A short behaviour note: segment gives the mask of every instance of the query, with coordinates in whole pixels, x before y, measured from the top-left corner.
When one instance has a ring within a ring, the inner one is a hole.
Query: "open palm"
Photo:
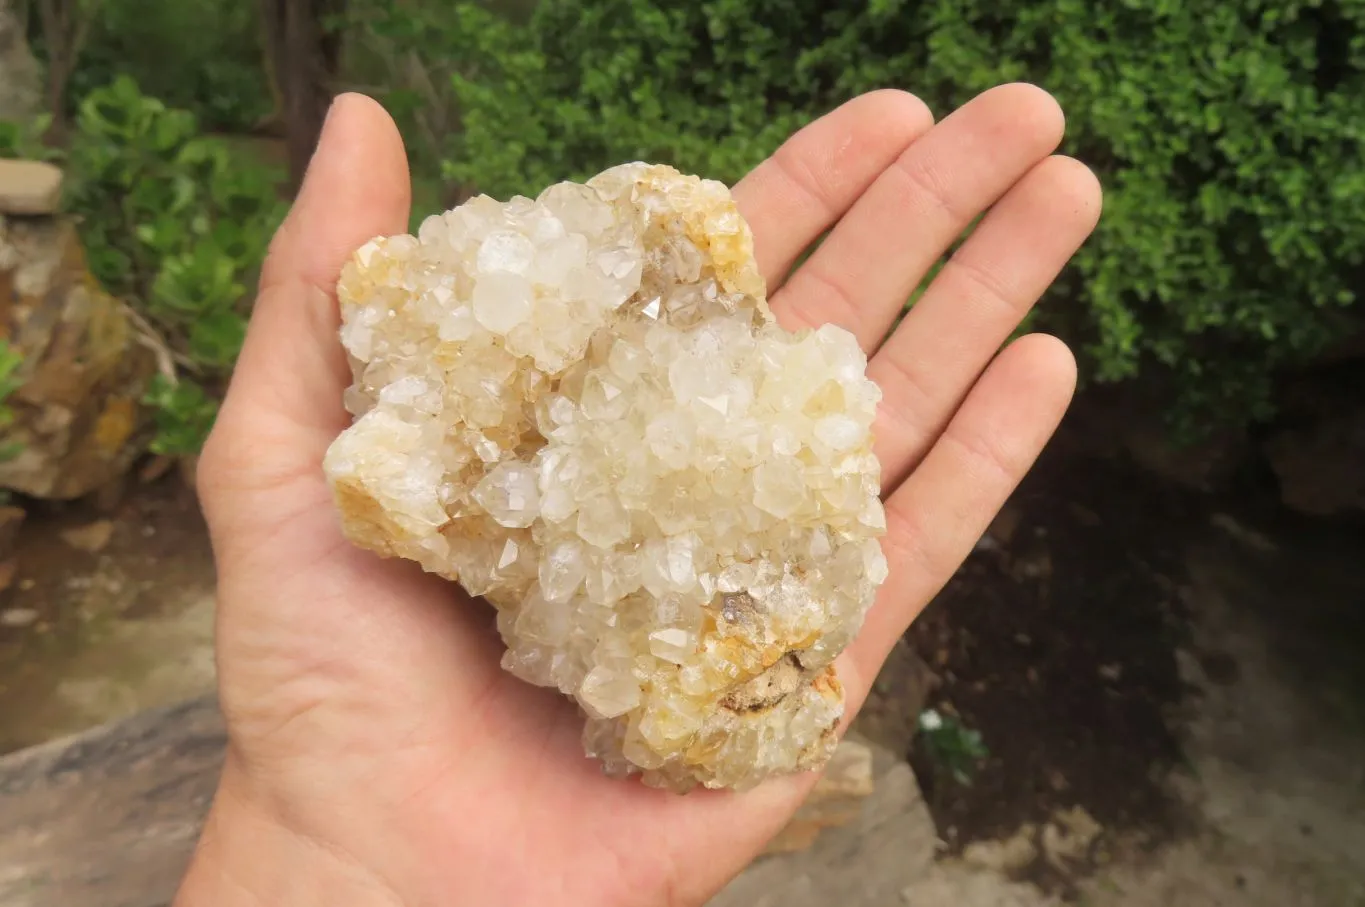
[[[604,777],[580,750],[581,717],[558,693],[531,688],[501,671],[490,609],[408,563],[382,560],[344,541],[320,466],[326,448],[349,421],[340,401],[350,373],[338,339],[334,284],[343,261],[366,239],[406,229],[411,201],[405,154],[392,120],[369,99],[348,95],[337,101],[300,197],[271,249],[245,349],[200,470],[200,487],[220,566],[219,677],[232,746],[218,801],[179,903],[243,903],[699,905],[754,856],[791,814],[814,779],[786,777],[742,795],[705,791],[683,797]],[[1038,88],[1014,84],[988,92],[935,126],[923,103],[899,91],[861,96],[802,131],[736,187],[780,321],[792,328],[835,322],[854,333],[871,356],[869,372],[885,391],[875,441],[883,469],[891,573],[859,639],[838,665],[854,712],[895,639],[955,570],[1055,428],[1075,386],[1073,357],[1056,339],[1031,335],[999,349],[1096,223],[1100,189],[1086,167],[1053,154],[1064,129],[1058,105]],[[989,211],[894,332],[904,302],[942,254],[983,211]],[[814,239],[833,228],[818,250],[779,287],[779,282]]]

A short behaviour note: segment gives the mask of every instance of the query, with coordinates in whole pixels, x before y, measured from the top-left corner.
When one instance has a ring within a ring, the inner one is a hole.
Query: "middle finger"
[[[866,352],[875,350],[926,272],[979,213],[991,205],[1060,143],[1065,125],[1061,110],[1049,94],[1032,85],[1012,84],[987,91],[945,119],[907,149],[873,184],[810,258],[775,296],[772,304],[780,322],[791,329],[833,323],[852,331]]]

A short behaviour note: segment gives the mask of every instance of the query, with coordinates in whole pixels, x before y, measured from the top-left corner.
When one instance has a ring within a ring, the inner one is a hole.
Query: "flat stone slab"
[[[212,696],[161,709],[0,758],[0,904],[4,907],[169,907],[192,852],[218,780],[226,738],[216,699]],[[760,858],[712,902],[713,907],[822,907],[836,902],[858,907],[896,905],[904,888],[923,875],[933,858],[936,836],[909,767],[886,748],[851,740],[833,764],[830,778],[769,851],[800,850]]]
[[[848,907],[897,907],[902,904],[902,891],[925,875],[935,857],[937,836],[910,767],[885,748],[871,746],[874,795],[864,798],[856,815],[844,826],[824,829],[808,850],[761,857],[709,903],[708,907],[827,907],[838,904]]]
[[[0,758],[0,904],[4,907],[164,907],[171,902],[193,849],[216,786],[227,740],[215,697],[206,697],[168,708],[146,712],[131,719]]]
[[[0,159],[0,214],[21,215],[50,215],[56,213],[59,207],[64,174],[60,168],[45,162],[25,160]]]
[[[824,774],[791,821],[768,845],[766,853],[771,854],[803,851],[811,846],[824,830],[849,824],[859,818],[864,800],[874,792],[874,751],[868,744],[850,736],[841,741]]]

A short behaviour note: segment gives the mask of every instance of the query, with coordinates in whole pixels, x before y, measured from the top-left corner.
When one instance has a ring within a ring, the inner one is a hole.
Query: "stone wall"
[[[16,418],[3,432],[5,445],[17,445],[18,454],[0,464],[0,487],[43,499],[74,499],[96,490],[124,473],[144,448],[146,419],[140,400],[158,364],[153,339],[141,333],[127,308],[100,288],[89,273],[74,224],[55,210],[60,193],[60,171],[34,162],[0,161],[0,338],[24,358],[16,377],[23,384],[7,401]]]

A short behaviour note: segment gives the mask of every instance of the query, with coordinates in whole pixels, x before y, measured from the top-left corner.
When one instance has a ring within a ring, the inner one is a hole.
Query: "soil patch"
[[[1105,843],[1121,830],[1125,841],[1160,843],[1179,829],[1181,810],[1164,780],[1182,759],[1174,714],[1186,696],[1174,653],[1186,634],[1179,591],[1182,528],[1199,518],[1189,496],[1110,463],[1057,453],[1040,463],[965,566],[911,628],[906,638],[938,676],[928,704],[949,720],[980,732],[988,752],[964,787],[918,743],[910,754],[940,835],[950,852],[961,853],[970,843],[1008,838],[1031,826],[1042,831],[1055,817],[1079,806],[1106,830],[1079,860],[1102,860]],[[1041,857],[1015,870],[1045,885],[1070,878]]]

